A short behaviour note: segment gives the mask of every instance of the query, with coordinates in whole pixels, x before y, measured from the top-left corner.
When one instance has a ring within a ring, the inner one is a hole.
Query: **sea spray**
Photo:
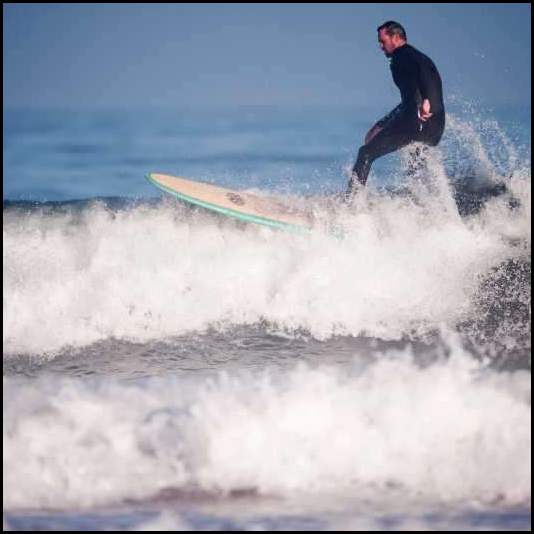
[[[368,496],[372,501],[390,496],[429,503],[446,502],[526,504],[530,497],[531,458],[530,413],[530,372],[499,373],[472,359],[456,336],[447,334],[443,336],[447,352],[426,366],[417,362],[410,350],[384,352],[370,362],[356,352],[351,363],[341,367],[327,363],[312,366],[301,363],[283,372],[276,368],[180,378],[170,375],[143,381],[40,379],[32,382],[32,387],[21,387],[20,378],[4,378],[4,457],[4,506],[9,509],[28,508],[83,507],[149,497],[172,488],[184,492],[201,490],[212,495],[246,490],[265,495],[291,495],[296,492]]]

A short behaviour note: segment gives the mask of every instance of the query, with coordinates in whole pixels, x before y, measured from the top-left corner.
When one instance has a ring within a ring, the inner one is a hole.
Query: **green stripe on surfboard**
[[[161,190],[168,193],[185,202],[202,207],[206,209],[220,213],[224,215],[232,217],[242,221],[249,222],[293,232],[307,232],[311,231],[311,227],[283,222],[255,215],[244,213],[201,200],[190,196],[165,186],[151,176],[158,173],[147,173],[146,177],[148,181]]]

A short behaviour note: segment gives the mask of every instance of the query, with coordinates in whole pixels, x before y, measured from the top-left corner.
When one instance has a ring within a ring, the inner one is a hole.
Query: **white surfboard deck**
[[[314,224],[314,217],[312,211],[307,211],[287,205],[276,199],[245,192],[232,190],[202,182],[180,177],[157,173],[149,173],[146,177],[153,185],[187,203],[195,205],[244,221],[294,232],[305,232],[311,230]]]

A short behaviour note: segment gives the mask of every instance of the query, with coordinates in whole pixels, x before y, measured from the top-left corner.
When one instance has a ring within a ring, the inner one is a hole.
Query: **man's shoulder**
[[[410,56],[415,57],[420,56],[424,56],[426,57],[420,50],[413,46],[409,44],[405,45],[399,49],[401,53],[405,56]]]
[[[392,58],[394,62],[402,62],[417,58],[417,56],[421,54],[418,50],[409,44],[406,44],[396,49],[394,53]]]
[[[432,62],[431,58],[426,54],[422,52],[418,49],[414,47],[412,47],[415,55],[416,53],[419,57],[423,58],[428,61]]]
[[[415,66],[421,60],[422,54],[416,49],[413,46],[406,44],[396,50],[392,58],[391,65],[393,70],[401,69],[405,69],[412,65]]]
[[[419,63],[435,65],[430,57],[413,46],[408,44],[407,44],[400,49],[401,55],[398,56],[401,61],[413,61]]]

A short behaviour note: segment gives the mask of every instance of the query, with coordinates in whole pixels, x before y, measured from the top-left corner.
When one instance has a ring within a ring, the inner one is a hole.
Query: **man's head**
[[[378,40],[381,48],[387,57],[390,57],[396,49],[405,44],[407,40],[404,28],[398,23],[394,21],[388,21],[377,28],[378,34]]]

